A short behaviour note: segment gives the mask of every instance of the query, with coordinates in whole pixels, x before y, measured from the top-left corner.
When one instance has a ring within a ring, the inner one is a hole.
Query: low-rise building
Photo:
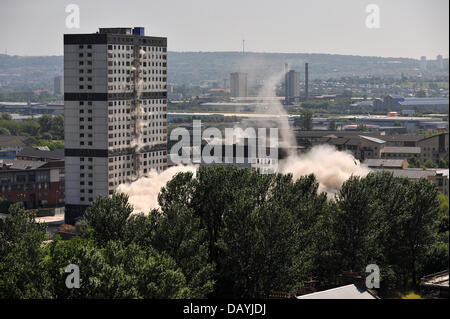
[[[40,148],[32,147],[26,147],[16,154],[17,159],[22,160],[50,162],[51,161],[59,161],[64,160],[64,149],[57,149],[52,151],[50,150],[44,150]]]
[[[15,203],[22,203],[26,209],[32,209],[52,207],[60,207],[64,206],[64,195],[65,191],[64,174],[64,161],[53,161],[49,162],[30,160],[4,159],[0,161],[0,197]]]
[[[387,171],[392,173],[394,177],[399,177],[406,178],[412,181],[416,181],[422,178],[425,178],[434,183],[438,188],[444,195],[448,196],[449,192],[449,187],[448,189],[449,181],[449,169],[430,169],[416,168],[394,169],[389,169],[384,167],[382,168],[371,168],[371,170],[376,172],[380,170]]]
[[[397,158],[407,159],[413,157],[420,158],[421,152],[421,148],[419,147],[397,147],[387,146],[382,149],[381,154],[381,158],[388,158],[386,159],[395,158],[399,159]]]
[[[296,131],[297,144],[307,148],[322,144],[327,144],[334,145],[339,151],[349,151],[358,159],[362,161],[369,159],[408,159],[415,156],[423,165],[430,158],[437,164],[441,158],[447,157],[449,150],[449,133],[443,133],[431,136],[423,135],[385,135],[380,132],[363,132],[359,131],[355,132],[343,131]]]
[[[404,159],[368,159],[363,163],[368,167],[374,169],[380,168],[389,169],[404,169],[408,168],[408,161]]]
[[[386,146],[407,147],[416,147],[420,148],[420,156],[418,157],[423,164],[427,159],[431,159],[436,162],[438,162],[440,158],[444,158],[448,155],[449,151],[449,133],[442,133],[435,135],[431,136],[423,135],[401,135],[387,136],[383,138],[386,142]]]
[[[24,148],[33,144],[37,142],[34,138],[25,136],[18,136],[0,135],[0,159],[15,159],[17,154]]]
[[[331,131],[325,132],[307,132],[297,131],[296,137],[298,144],[304,147],[311,147],[316,145],[325,144],[334,145],[339,151],[348,151],[352,153],[354,157],[362,161],[369,158],[381,158],[381,151],[385,144],[383,137],[380,133],[366,132]]]

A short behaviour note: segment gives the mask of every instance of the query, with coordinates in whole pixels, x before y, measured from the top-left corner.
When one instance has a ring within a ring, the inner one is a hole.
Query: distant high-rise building
[[[230,74],[230,84],[231,96],[234,97],[247,97],[248,95],[247,80],[247,73],[236,72]]]
[[[64,94],[64,80],[63,76],[58,76],[54,77],[54,94]]]
[[[437,63],[438,69],[441,70],[444,68],[443,62],[443,58],[442,55],[438,55],[436,59]]]
[[[307,63],[305,63],[305,100],[308,100],[309,96],[309,64]]]
[[[167,168],[167,38],[144,36],[144,28],[102,28],[95,34],[64,34],[64,66],[65,166],[65,183],[66,223],[73,223],[96,197],[111,195],[120,184],[133,181],[153,169],[159,172]]]
[[[427,61],[425,56],[421,56],[420,61],[420,67],[421,71],[426,71],[427,69]]]
[[[285,73],[285,102],[288,103],[292,102],[299,98],[300,94],[300,89],[299,85],[300,79],[300,73],[293,70],[291,70]]]

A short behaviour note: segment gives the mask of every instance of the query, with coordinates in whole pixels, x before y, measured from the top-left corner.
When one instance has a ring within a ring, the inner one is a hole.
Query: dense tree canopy
[[[79,236],[70,240],[57,239],[43,245],[44,231],[27,212],[15,205],[10,207],[10,216],[0,222],[0,297],[35,298],[227,298],[267,298],[272,291],[282,291],[294,294],[311,277],[316,279],[321,287],[332,287],[338,285],[338,275],[347,270],[363,272],[368,264],[378,264],[381,272],[381,295],[396,289],[415,286],[421,276],[448,268],[448,197],[438,194],[436,186],[427,180],[412,181],[393,177],[391,173],[372,173],[364,177],[352,177],[344,183],[334,198],[327,198],[327,194],[318,192],[318,183],[313,175],[304,176],[294,181],[291,175],[275,174],[271,175],[233,167],[217,166],[199,169],[195,175],[190,172],[176,174],[162,189],[158,198],[160,207],[145,214],[132,214],[133,210],[126,195],[116,194],[109,198],[99,197],[92,203],[84,217],[76,226]],[[77,264],[80,268],[80,289],[68,289],[65,285],[67,264]]]
[[[57,116],[43,115],[37,119],[29,119],[22,121],[15,121],[6,113],[2,113],[0,117],[0,128],[2,128],[0,134],[7,135],[28,136],[32,136],[38,139],[57,140],[64,140],[64,119],[62,115]]]

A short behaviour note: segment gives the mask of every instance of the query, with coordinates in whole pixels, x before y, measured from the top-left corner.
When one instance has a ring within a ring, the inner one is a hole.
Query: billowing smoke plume
[[[274,97],[276,88],[283,78],[284,72],[281,72],[267,79],[258,95],[259,99],[257,113],[266,113],[275,115],[268,122],[267,118],[260,119],[254,118],[242,121],[239,126],[244,129],[248,127],[275,127],[279,128],[279,146],[289,148],[288,157],[278,163],[278,173],[292,173],[294,179],[313,173],[319,183],[319,191],[325,191],[331,197],[351,175],[364,176],[369,172],[368,168],[360,164],[350,153],[338,151],[335,147],[328,145],[315,146],[305,154],[296,154],[296,138],[289,124],[288,117],[282,104],[278,101],[272,100],[269,107],[263,97]],[[160,173],[153,170],[148,174],[132,183],[120,185],[116,191],[129,194],[129,201],[134,207],[136,212],[148,213],[152,209],[158,207],[157,198],[161,188],[178,172],[196,171],[196,166],[183,166],[179,166],[170,168]]]
[[[146,176],[140,178],[132,183],[119,185],[116,191],[122,193],[129,195],[129,203],[134,206],[134,212],[140,212],[147,213],[154,208],[158,208],[158,195],[162,187],[178,173],[183,172],[196,172],[197,167],[193,166],[186,166],[178,165],[180,166],[172,167],[160,173],[156,172],[155,170],[151,170]]]
[[[284,70],[274,76],[270,77],[265,81],[263,86],[258,95],[259,101],[257,109],[259,113],[269,113],[276,116],[270,119],[270,123],[275,124],[279,131],[279,146],[288,148],[287,158],[279,162],[277,171],[280,173],[292,173],[294,179],[313,173],[316,177],[319,183],[319,191],[326,191],[331,197],[351,175],[364,176],[369,172],[368,168],[362,165],[350,153],[339,151],[334,147],[330,145],[322,145],[316,146],[304,154],[298,155],[295,147],[297,144],[294,133],[289,123],[288,116],[283,105],[279,101],[273,100],[270,104],[270,108],[266,108],[263,99],[265,97],[275,97],[275,93],[276,87],[283,78]],[[264,127],[268,123],[267,119],[254,119],[241,122],[240,126],[249,127]]]
[[[292,173],[295,180],[304,175],[314,174],[319,183],[319,191],[324,191],[331,195],[338,191],[342,184],[352,175],[359,176],[364,176],[369,172],[368,168],[361,164],[354,158],[352,154],[345,152],[339,151],[333,146],[325,144],[315,146],[308,152],[301,155],[291,155],[286,159],[279,162],[278,172],[283,173]]]

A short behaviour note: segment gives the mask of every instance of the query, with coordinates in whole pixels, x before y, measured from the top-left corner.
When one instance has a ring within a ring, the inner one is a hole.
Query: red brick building
[[[21,202],[26,209],[31,209],[53,207],[60,207],[64,206],[65,191],[64,186],[64,160],[55,160],[46,162],[33,160],[16,160],[4,159],[0,161],[0,197],[15,203]]]

